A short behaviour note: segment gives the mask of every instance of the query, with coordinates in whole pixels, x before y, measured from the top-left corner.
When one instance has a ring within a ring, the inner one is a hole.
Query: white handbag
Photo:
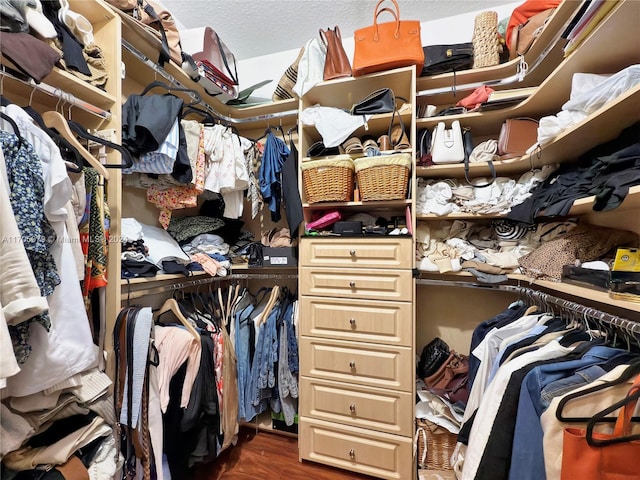
[[[462,163],[465,157],[461,128],[458,120],[452,122],[451,129],[446,129],[444,122],[439,122],[436,127],[435,132],[433,136],[431,152],[432,156],[432,160],[434,164],[439,164]]]

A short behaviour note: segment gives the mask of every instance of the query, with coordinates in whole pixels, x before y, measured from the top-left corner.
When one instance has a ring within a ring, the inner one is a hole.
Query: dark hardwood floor
[[[297,439],[278,434],[261,431],[257,433],[253,428],[241,427],[237,445],[229,448],[219,456],[216,462],[200,467],[195,474],[193,480],[334,480],[368,480],[373,477],[360,475],[310,462],[298,462],[298,452]]]

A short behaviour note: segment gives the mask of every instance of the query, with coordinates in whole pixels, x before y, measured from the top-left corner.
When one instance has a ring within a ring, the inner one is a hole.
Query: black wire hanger
[[[202,99],[199,93],[195,90],[189,88],[183,87],[177,87],[168,85],[163,82],[156,80],[147,85],[144,89],[140,95],[143,96],[147,94],[151,90],[157,87],[166,89],[170,93],[174,91],[179,92],[184,92],[188,93],[192,96],[193,100],[191,102],[183,104],[186,106],[192,106],[197,104],[202,103]]]
[[[106,147],[114,149],[121,153],[124,164],[105,164],[105,168],[113,168],[117,169],[130,168],[133,164],[133,160],[129,151],[124,147],[89,133],[84,127],[74,121],[68,120],[67,122],[71,130],[72,130],[79,135],[84,138],[106,146]]]
[[[3,112],[0,112],[0,117],[9,123],[18,139],[18,148],[20,149],[22,146],[22,139],[19,128],[14,119],[10,117],[10,116]]]

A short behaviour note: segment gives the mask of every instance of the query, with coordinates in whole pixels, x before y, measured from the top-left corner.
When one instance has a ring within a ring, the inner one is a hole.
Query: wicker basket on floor
[[[362,201],[398,200],[406,198],[409,174],[411,167],[411,158],[410,154],[403,153],[399,154],[357,158],[354,162],[360,196]]]
[[[303,162],[301,167],[304,193],[306,202],[311,203],[334,201],[346,202],[352,200],[354,188],[354,165],[352,160],[348,155],[347,158],[335,158]]]
[[[457,435],[425,419],[417,418],[416,423],[417,455],[419,466],[423,468],[445,470],[452,470],[450,459],[456,445]]]

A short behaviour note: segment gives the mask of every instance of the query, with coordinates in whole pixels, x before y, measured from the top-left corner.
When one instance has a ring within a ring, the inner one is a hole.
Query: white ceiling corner
[[[318,30],[339,25],[343,38],[352,38],[354,30],[372,24],[376,0],[168,0],[160,0],[174,16],[181,32],[187,34],[190,29],[197,29],[200,39],[202,27],[212,26],[239,60],[300,48],[310,39],[318,35]],[[490,8],[494,6],[513,3],[513,0],[398,0],[402,19],[428,21]],[[382,13],[380,21],[390,21],[392,17],[387,13]],[[202,45],[201,40],[196,45]]]

